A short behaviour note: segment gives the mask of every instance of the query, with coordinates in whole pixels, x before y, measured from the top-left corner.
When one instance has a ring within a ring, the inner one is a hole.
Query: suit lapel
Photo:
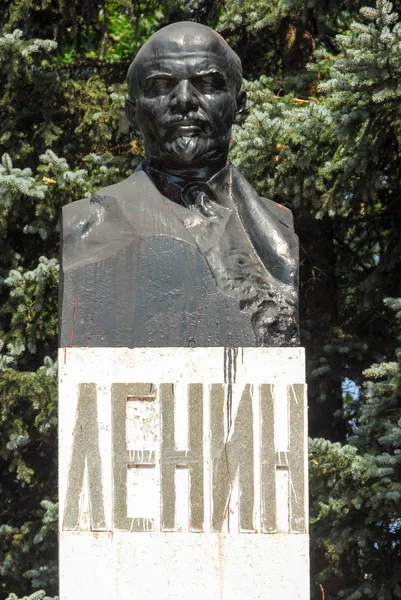
[[[284,223],[286,218],[279,220],[270,208],[263,202],[249,183],[235,168],[231,166],[232,197],[243,225],[251,240],[253,246],[268,271],[277,279],[287,286],[297,287],[297,263],[298,249],[297,236]],[[279,210],[286,211],[275,204],[275,214]]]

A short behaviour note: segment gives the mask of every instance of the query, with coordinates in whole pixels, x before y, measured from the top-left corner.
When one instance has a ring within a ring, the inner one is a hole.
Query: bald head
[[[131,121],[139,127],[144,139],[146,156],[164,169],[176,172],[187,172],[204,167],[216,171],[226,163],[232,124],[239,120],[245,106],[246,94],[241,88],[242,76],[241,64],[238,57],[221,36],[206,26],[190,22],[180,22],[168,26],[155,33],[144,45],[129,68],[128,77],[130,99],[127,103],[127,114]]]
[[[136,56],[129,69],[127,78],[130,97],[135,101],[139,90],[143,89],[149,67],[157,67],[163,59],[174,59],[178,61],[184,61],[194,55],[208,57],[220,64],[222,69],[226,74],[227,80],[231,82],[236,93],[240,91],[242,79],[242,69],[239,57],[219,34],[208,27],[194,22],[179,22],[167,26],[153,34],[142,47]]]

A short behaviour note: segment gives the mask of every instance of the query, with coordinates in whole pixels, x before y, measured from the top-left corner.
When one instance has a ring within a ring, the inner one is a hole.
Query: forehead
[[[209,72],[211,71],[220,73],[224,77],[226,77],[226,65],[221,56],[208,52],[201,53],[193,51],[194,52],[183,53],[179,55],[175,54],[166,54],[155,56],[144,63],[144,69],[143,73],[145,79],[158,73],[166,73],[173,76],[182,77],[191,76]]]
[[[159,55],[181,55],[196,53],[210,53],[224,56],[230,48],[220,35],[208,28],[197,24],[187,24],[183,27],[177,23],[161,30],[155,34],[147,41],[139,52],[138,57],[142,55],[144,59]]]
[[[229,48],[223,40],[214,32],[210,31],[205,35],[192,35],[188,33],[182,33],[178,35],[156,35],[146,43],[138,54],[133,64],[134,68],[134,84],[137,89],[142,88],[147,78],[159,72],[166,73],[179,77],[196,75],[201,72],[213,70],[218,72],[229,80],[230,61],[228,56]]]

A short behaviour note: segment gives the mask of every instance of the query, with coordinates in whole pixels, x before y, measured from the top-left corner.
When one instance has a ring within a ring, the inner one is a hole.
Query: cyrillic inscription
[[[73,442],[63,523],[63,530],[77,529],[79,525],[81,492],[83,487],[85,470],[87,468],[91,525],[91,529],[98,531],[106,530],[105,514],[101,473],[101,463],[99,447],[97,399],[96,385],[92,383],[81,383],[78,388],[78,400],[76,421],[74,431]]]
[[[116,383],[111,385],[112,516],[109,520],[111,528],[128,531],[168,531],[249,533],[306,532],[306,517],[305,386],[301,384],[277,387],[269,384],[207,384],[191,383],[183,387],[168,383]],[[85,468],[87,468],[92,530],[106,529],[106,521],[102,485],[102,467],[99,445],[96,384],[80,384],[79,394],[63,523],[63,529],[79,529],[79,516]],[[177,426],[183,430],[184,435],[177,436]],[[233,489],[237,494],[233,500]]]

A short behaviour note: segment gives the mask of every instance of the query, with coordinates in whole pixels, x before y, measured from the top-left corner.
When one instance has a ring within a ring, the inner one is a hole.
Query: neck
[[[182,197],[182,190],[193,183],[200,185],[207,185],[211,178],[218,173],[222,173],[228,163],[223,164],[223,166],[218,172],[214,169],[209,171],[207,168],[200,169],[195,172],[168,171],[165,166],[157,162],[145,159],[138,168],[146,173],[163,196],[179,204],[186,205]]]
[[[205,165],[195,165],[191,164],[187,165],[183,164],[177,165],[170,165],[164,161],[159,161],[155,159],[149,158],[148,157],[147,162],[151,168],[167,175],[170,175],[184,179],[199,180],[207,181],[217,173],[223,169],[227,161],[227,154],[224,154],[224,156],[220,156],[217,160]]]

